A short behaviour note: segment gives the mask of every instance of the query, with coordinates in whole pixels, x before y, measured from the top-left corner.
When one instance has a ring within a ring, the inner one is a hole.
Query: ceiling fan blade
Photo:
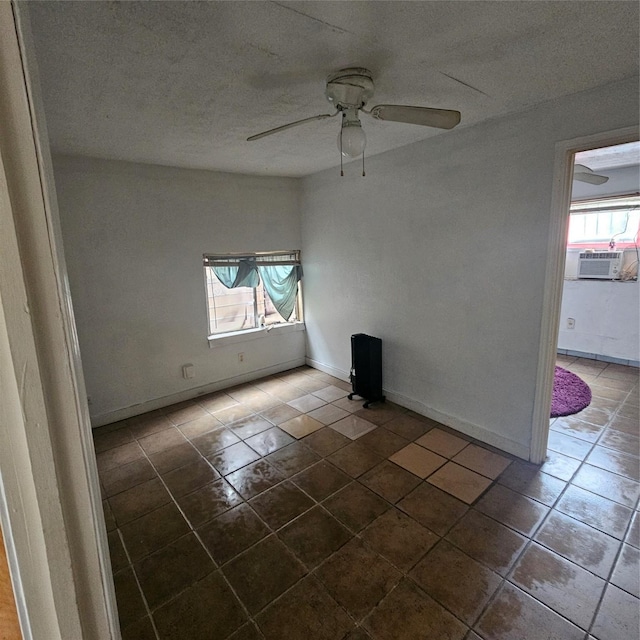
[[[377,105],[371,109],[368,113],[378,120],[400,122],[445,129],[451,129],[458,125],[462,116],[459,111],[421,107],[397,105]]]
[[[301,125],[305,123],[332,117],[338,114],[337,110],[334,114],[322,114],[289,123],[285,125],[274,128],[249,137],[246,141],[253,141],[288,129],[294,127]]]
[[[583,165],[577,164],[574,167],[573,180],[579,181],[595,185],[600,185],[606,183],[609,179],[609,177],[597,174],[596,174],[589,168]]]

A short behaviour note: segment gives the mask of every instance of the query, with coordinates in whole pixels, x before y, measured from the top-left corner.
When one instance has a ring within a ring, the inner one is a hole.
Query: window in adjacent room
[[[292,323],[301,319],[301,300],[299,285],[302,274],[299,251],[269,252],[270,253],[204,255],[203,260],[207,299],[209,335],[214,336],[285,323]]]
[[[610,243],[617,248],[632,247],[637,247],[640,218],[640,196],[613,197],[602,199],[579,201],[571,204],[568,243],[569,247],[589,247],[606,249]]]

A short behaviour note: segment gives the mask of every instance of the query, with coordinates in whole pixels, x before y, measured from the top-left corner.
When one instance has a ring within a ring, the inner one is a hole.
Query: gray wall
[[[555,146],[556,142],[638,124],[638,87],[636,78],[543,104],[527,111],[451,132],[368,159],[366,179],[359,176],[357,163],[346,166],[344,179],[334,169],[304,179],[302,231],[306,281],[307,354],[310,362],[344,375],[350,367],[349,338],[353,332],[370,333],[383,339],[384,385],[391,398],[490,443],[527,458],[529,452],[541,326]],[[367,135],[375,136],[375,123],[369,123]]]
[[[197,392],[295,366],[304,362],[305,344],[303,332],[280,333],[270,332],[247,342],[209,348],[202,255],[207,252],[242,252],[298,249],[300,244],[299,182],[293,179],[253,177],[75,157],[56,156],[53,161],[66,256],[91,413],[95,425],[194,396]],[[197,376],[191,381],[182,379],[182,364],[194,363]],[[239,364],[237,352],[245,352],[245,361]]]

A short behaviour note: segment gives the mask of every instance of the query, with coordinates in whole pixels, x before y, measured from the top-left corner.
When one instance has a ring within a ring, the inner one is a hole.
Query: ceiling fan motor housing
[[[346,68],[330,75],[327,79],[327,84],[325,92],[328,101],[334,105],[337,109],[359,109],[367,103],[374,93],[374,85],[371,72],[364,68]]]

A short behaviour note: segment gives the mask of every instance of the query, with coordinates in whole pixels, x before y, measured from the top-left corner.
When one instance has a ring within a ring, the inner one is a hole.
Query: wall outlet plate
[[[195,376],[195,368],[193,364],[185,364],[182,368],[183,378],[186,379],[193,379]]]

